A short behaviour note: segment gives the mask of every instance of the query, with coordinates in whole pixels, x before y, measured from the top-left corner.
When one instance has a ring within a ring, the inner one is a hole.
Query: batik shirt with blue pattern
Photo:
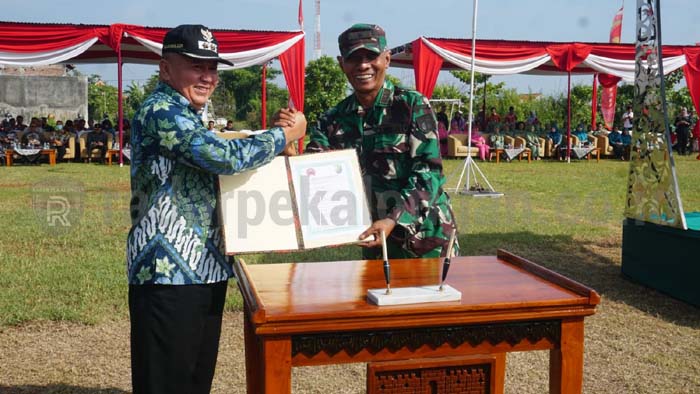
[[[186,98],[166,84],[161,82],[136,113],[132,125],[131,144],[132,148],[131,179],[132,196],[130,206],[132,226],[127,238],[127,269],[129,284],[194,284],[215,283],[229,279],[234,273],[224,254],[217,199],[219,174],[232,174],[255,168],[269,162],[285,148],[285,137],[282,128],[275,128],[250,138],[233,140],[222,139],[204,127],[202,120]]]

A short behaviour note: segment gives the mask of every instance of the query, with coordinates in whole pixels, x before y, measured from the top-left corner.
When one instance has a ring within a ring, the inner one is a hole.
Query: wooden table
[[[119,154],[119,150],[117,149],[108,149],[106,154],[107,162],[108,160],[108,165],[112,165],[113,156],[117,156],[117,158]]]
[[[56,166],[56,149],[41,149],[40,152],[41,155],[48,156],[50,166]],[[13,166],[13,157],[14,153],[15,153],[13,149],[6,149],[5,153],[6,157],[6,166]]]
[[[531,151],[529,148],[527,148],[521,152],[517,155],[518,161],[521,161],[523,156],[527,156],[528,163],[531,163],[532,158]],[[492,150],[491,155],[495,154],[496,159],[496,163],[500,163],[500,158],[501,154],[505,152],[505,149],[504,149],[497,148]]]
[[[596,154],[596,161],[598,162],[600,161],[600,157],[601,149],[599,148],[594,148],[593,150],[586,155],[588,161],[590,161],[592,155]]]
[[[500,354],[513,351],[550,350],[550,393],[581,393],[583,379],[584,317],[594,314],[600,298],[595,291],[556,273],[500,249],[497,256],[460,257],[453,259],[447,283],[462,292],[462,301],[381,307],[366,302],[366,289],[385,287],[381,260],[335,262],[249,265],[239,261],[233,265],[244,300],[247,393],[291,393],[291,367],[358,362],[383,361],[476,354]],[[437,284],[442,264],[438,259],[412,259],[391,261],[392,287]]]

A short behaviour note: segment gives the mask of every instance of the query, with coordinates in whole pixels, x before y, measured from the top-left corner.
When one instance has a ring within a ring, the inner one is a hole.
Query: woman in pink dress
[[[471,141],[472,145],[479,149],[479,156],[482,161],[486,161],[489,156],[489,150],[490,148],[485,138],[479,131],[478,126],[476,122],[472,123]]]

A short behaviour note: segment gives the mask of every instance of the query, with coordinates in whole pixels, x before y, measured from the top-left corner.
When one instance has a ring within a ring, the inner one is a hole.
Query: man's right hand
[[[292,124],[288,126],[283,126],[283,130],[285,135],[286,141],[289,142],[297,140],[303,138],[305,134],[307,123],[306,119],[303,113],[299,111],[292,110],[293,119],[291,122],[287,122]]]

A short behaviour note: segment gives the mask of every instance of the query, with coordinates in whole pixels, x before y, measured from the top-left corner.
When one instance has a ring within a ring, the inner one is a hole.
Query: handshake
[[[274,126],[282,128],[284,132],[287,143],[287,145],[282,153],[288,156],[293,156],[298,153],[294,142],[304,137],[306,130],[307,122],[303,113],[294,109],[288,108],[284,108],[277,111],[273,116],[272,122]]]

